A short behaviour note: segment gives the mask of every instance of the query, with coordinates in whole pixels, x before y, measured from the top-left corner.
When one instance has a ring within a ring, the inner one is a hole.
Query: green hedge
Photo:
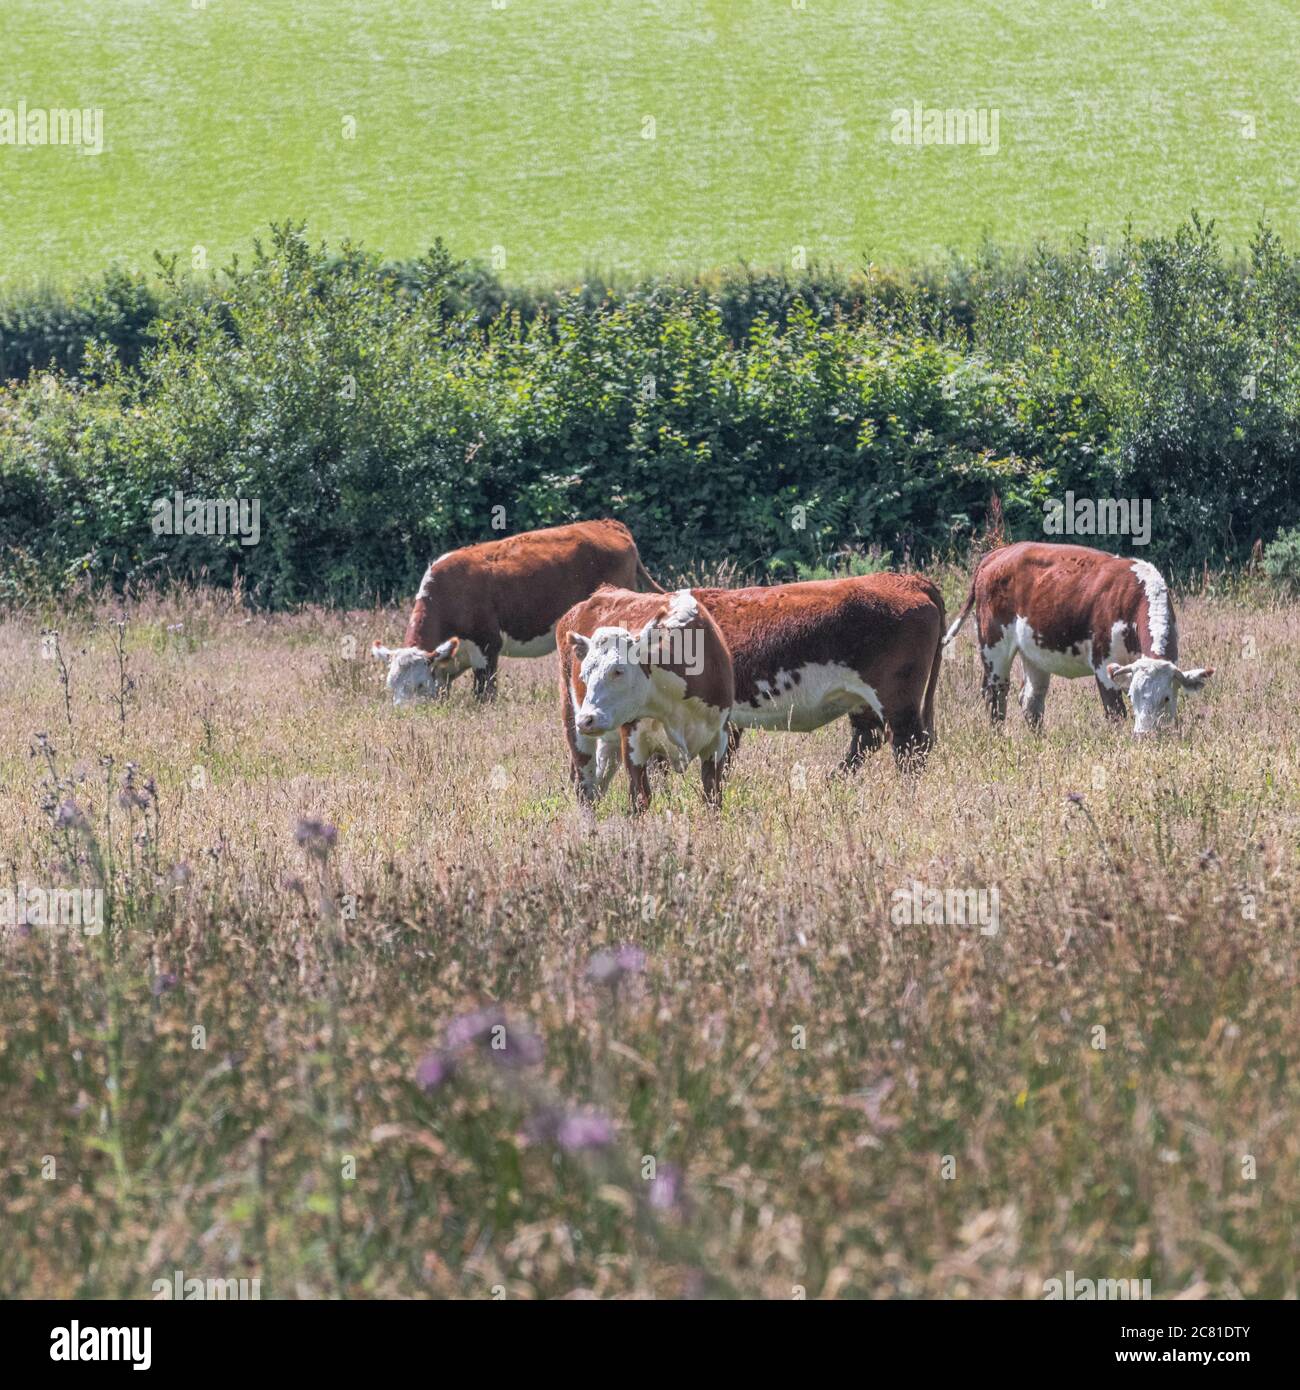
[[[229,580],[237,570],[264,603],[408,594],[431,555],[456,544],[589,515],[618,515],[632,527],[649,567],[665,572],[727,557],[749,571],[791,577],[846,551],[878,548],[907,563],[966,542],[997,495],[1009,534],[1042,534],[1043,500],[1064,493],[1151,498],[1155,512],[1150,558],[1177,567],[1230,558],[1300,519],[1294,480],[1300,383],[1294,328],[1300,301],[1296,261],[1263,229],[1241,268],[1226,263],[1211,229],[1193,221],[1168,239],[1128,240],[1102,263],[1088,245],[1006,269],[992,258],[946,277],[747,276],[490,299],[491,282],[436,248],[420,262],[389,268],[353,247],[331,254],[290,226],[199,293],[164,270],[139,350],[123,351],[107,333],[89,339],[75,374],[31,379],[0,392],[0,597],[89,577],[119,584],[147,573]],[[261,540],[152,534],[152,502],[179,489],[188,497],[258,499]]]

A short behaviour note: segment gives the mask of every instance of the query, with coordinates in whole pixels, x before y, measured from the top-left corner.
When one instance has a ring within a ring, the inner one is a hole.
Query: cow
[[[706,801],[720,804],[722,770],[727,752],[726,720],[734,702],[733,661],[722,633],[693,590],[651,596],[604,585],[589,598],[566,612],[558,626],[562,719],[571,759],[571,775],[582,806],[593,807],[605,790],[620,757],[627,772],[632,810],[641,813],[650,803],[649,761],[663,757],[679,772],[698,757]]]
[[[1200,691],[1214,670],[1178,668],[1178,629],[1170,594],[1162,575],[1148,562],[1123,558],[1088,547],[1023,541],[989,552],[978,562],[966,605],[943,639],[949,646],[974,607],[983,670],[983,692],[994,723],[1003,721],[1012,662],[1018,652],[1026,678],[1019,701],[1030,728],[1040,729],[1051,676],[1094,677],[1106,717],[1117,722],[1126,718],[1124,691],[1131,695],[1135,735],[1147,734],[1174,722],[1179,690]]]
[[[730,714],[729,749],[733,754],[746,727],[807,733],[847,714],[851,729],[850,745],[840,768],[853,772],[889,736],[899,765],[919,770],[933,741],[935,693],[940,669],[945,613],[941,593],[930,581],[918,575],[883,573],[865,576],[736,589],[696,589],[732,649],[737,697]]]
[[[473,669],[475,694],[481,701],[494,697],[499,656],[538,657],[555,650],[555,626],[562,614],[606,582],[632,589],[640,582],[656,593],[664,592],[644,569],[631,533],[620,521],[604,519],[533,531],[448,552],[431,563],[423,579],[407,626],[403,648],[390,649],[375,642],[371,655],[388,663],[387,686],[398,705],[422,695],[443,695],[462,672]]]

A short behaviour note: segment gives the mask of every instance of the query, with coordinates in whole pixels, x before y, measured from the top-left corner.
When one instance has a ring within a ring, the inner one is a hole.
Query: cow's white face
[[[1198,668],[1182,672],[1173,662],[1157,658],[1143,657],[1126,666],[1109,663],[1107,673],[1116,686],[1130,695],[1135,719],[1134,734],[1143,735],[1171,725],[1176,718],[1179,690],[1200,691],[1214,670]]]
[[[389,649],[377,643],[372,646],[372,656],[388,662],[387,687],[398,705],[421,698],[434,698],[446,692],[452,680],[470,665],[468,655],[463,652],[460,639],[453,637],[430,653],[416,647]]]
[[[600,627],[589,638],[576,632],[569,635],[570,646],[580,662],[580,675],[587,692],[575,714],[575,725],[579,734],[597,738],[645,715],[652,693],[652,680],[641,664],[649,644],[653,624],[648,624],[638,639],[626,628]]]

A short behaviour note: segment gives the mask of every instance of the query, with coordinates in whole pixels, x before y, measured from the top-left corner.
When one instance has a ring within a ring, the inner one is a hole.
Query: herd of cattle
[[[493,697],[499,656],[536,657],[560,648],[562,718],[578,795],[588,805],[600,797],[620,759],[627,770],[633,808],[649,805],[648,765],[660,756],[679,770],[698,757],[707,799],[719,801],[724,773],[746,727],[805,733],[846,715],[852,732],[843,767],[853,769],[888,736],[901,766],[920,766],[933,740],[935,695],[943,652],[974,609],[986,700],[995,722],[1004,718],[1012,662],[1019,653],[1025,677],[1020,703],[1030,724],[1040,724],[1051,677],[1094,676],[1107,717],[1124,719],[1126,690],[1132,701],[1136,734],[1146,734],[1173,720],[1179,690],[1201,690],[1212,669],[1179,669],[1176,619],[1166,584],[1154,566],[1080,546],[1023,542],[993,550],[979,561],[964,610],[947,631],[941,592],[924,576],[893,573],[750,588],[662,590],[646,572],[630,532],[618,521],[600,520],[535,531],[450,552],[428,566],[400,649],[374,645],[372,654],[388,663],[387,685],[397,703],[445,693],[459,674],[472,669],[477,696]]]

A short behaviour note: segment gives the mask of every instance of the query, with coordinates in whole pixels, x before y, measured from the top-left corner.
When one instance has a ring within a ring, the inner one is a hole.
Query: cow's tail
[[[947,648],[953,641],[969,616],[975,604],[976,595],[975,580],[973,576],[970,590],[965,604],[959,615],[952,625],[948,628],[940,646],[940,651]]]
[[[648,573],[638,555],[636,561],[636,572],[639,579],[651,591],[659,593],[666,592]]]
[[[936,645],[923,699],[922,714],[922,723],[926,734],[933,740],[934,728],[934,709],[937,687],[939,682],[944,650],[949,638],[945,637]],[[936,588],[934,599],[939,611],[940,622],[939,627],[942,632],[946,615],[945,606],[941,595]]]

